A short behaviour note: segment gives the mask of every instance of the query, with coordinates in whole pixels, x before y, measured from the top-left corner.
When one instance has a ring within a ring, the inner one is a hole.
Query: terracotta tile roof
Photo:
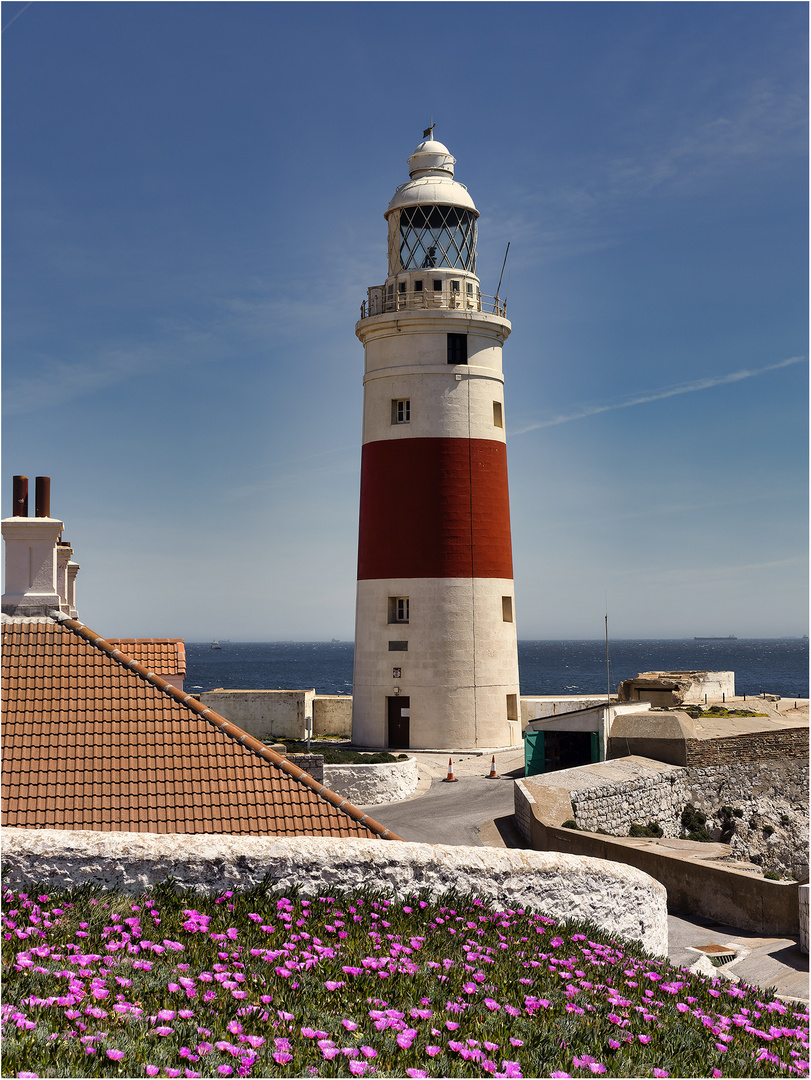
[[[399,837],[244,731],[179,690],[75,620],[56,617],[33,619],[3,618],[4,733],[3,742],[3,824],[13,827],[185,833],[217,833],[290,836],[307,835],[395,839]]]
[[[169,673],[186,676],[186,663],[185,644],[183,639],[128,639],[107,639],[114,649],[118,649],[131,658],[143,663],[157,673]]]

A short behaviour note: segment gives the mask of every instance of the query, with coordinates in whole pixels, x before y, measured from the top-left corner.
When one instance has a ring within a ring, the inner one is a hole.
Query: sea
[[[521,695],[603,694],[609,685],[614,693],[619,682],[650,670],[733,670],[737,695],[778,694],[784,697],[808,698],[809,691],[809,639],[746,639],[610,640],[606,657],[606,640],[518,641],[520,684]],[[195,694],[212,689],[315,689],[318,694],[352,694],[353,642],[243,642],[219,641],[219,648],[212,648],[212,642],[186,643],[187,674],[185,689]]]

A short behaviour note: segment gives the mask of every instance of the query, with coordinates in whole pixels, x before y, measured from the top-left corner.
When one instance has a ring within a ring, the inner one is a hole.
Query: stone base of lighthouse
[[[360,746],[425,749],[486,748],[520,744],[519,688],[512,580],[490,578],[407,578],[358,581],[353,701],[353,742]],[[408,598],[407,622],[399,618],[405,613],[398,599]]]

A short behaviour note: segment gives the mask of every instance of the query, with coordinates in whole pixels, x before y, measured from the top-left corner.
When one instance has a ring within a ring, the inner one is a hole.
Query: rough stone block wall
[[[35,883],[53,891],[86,883],[137,893],[172,875],[179,886],[208,892],[256,886],[269,876],[278,890],[297,888],[305,895],[328,895],[328,890],[367,886],[387,890],[402,899],[424,890],[437,897],[451,890],[477,895],[487,902],[538,911],[555,918],[590,919],[609,933],[639,941],[657,956],[667,954],[666,889],[652,878],[635,868],[600,859],[547,852],[316,837],[274,838],[239,836],[162,835],[135,833],[3,829],[4,886],[19,890]]]
[[[633,781],[572,792],[576,820],[581,829],[592,831],[602,829],[615,836],[627,836],[632,824],[656,821],[662,828],[665,837],[676,838],[682,835],[681,812],[688,802],[708,815],[707,830],[720,837],[725,821],[720,808],[727,806],[742,811],[741,817],[733,817],[736,833],[728,840],[736,857],[801,881],[808,873],[808,792],[809,772],[807,758],[792,757],[784,759],[766,759],[752,763],[736,761],[658,773]]]
[[[325,772],[324,759],[323,755],[317,754],[287,754],[286,756],[291,762],[311,775],[316,780],[330,787],[329,782],[325,780]]]
[[[687,766],[716,765],[742,763],[756,763],[766,759],[793,757],[807,758],[809,751],[809,728],[783,729],[772,732],[758,732],[726,738],[703,740],[686,740]]]

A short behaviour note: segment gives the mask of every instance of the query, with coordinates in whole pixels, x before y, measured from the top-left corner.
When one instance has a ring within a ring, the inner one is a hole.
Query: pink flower
[[[352,1031],[357,1030],[358,1024],[350,1020],[346,1019],[342,1019],[341,1023],[348,1031]]]
[[[427,1054],[432,1057],[437,1055],[442,1052],[442,1047],[435,1045],[429,1045],[424,1048]]]
[[[116,1049],[106,1050],[107,1057],[114,1061],[121,1060],[125,1056],[124,1052]]]
[[[721,1052],[725,1052],[728,1048],[724,1043],[720,1042],[716,1042],[715,1047]]]
[[[651,1036],[639,1034],[638,1038],[641,1043],[646,1044],[651,1041]]]
[[[669,1072],[666,1070],[654,1068],[654,1077],[663,1078],[669,1077]]]
[[[160,1067],[155,1065],[147,1064],[145,1067],[145,1071],[148,1076],[153,1076],[157,1075],[160,1071]]]
[[[293,1059],[293,1055],[282,1051],[275,1051],[273,1055],[274,1061],[279,1064],[285,1064],[289,1062]]]
[[[428,1073],[424,1070],[410,1068],[406,1070],[408,1076],[414,1078],[424,1078],[428,1077]]]
[[[368,1063],[354,1060],[350,1060],[349,1064],[350,1072],[354,1075],[362,1076],[368,1068]]]

